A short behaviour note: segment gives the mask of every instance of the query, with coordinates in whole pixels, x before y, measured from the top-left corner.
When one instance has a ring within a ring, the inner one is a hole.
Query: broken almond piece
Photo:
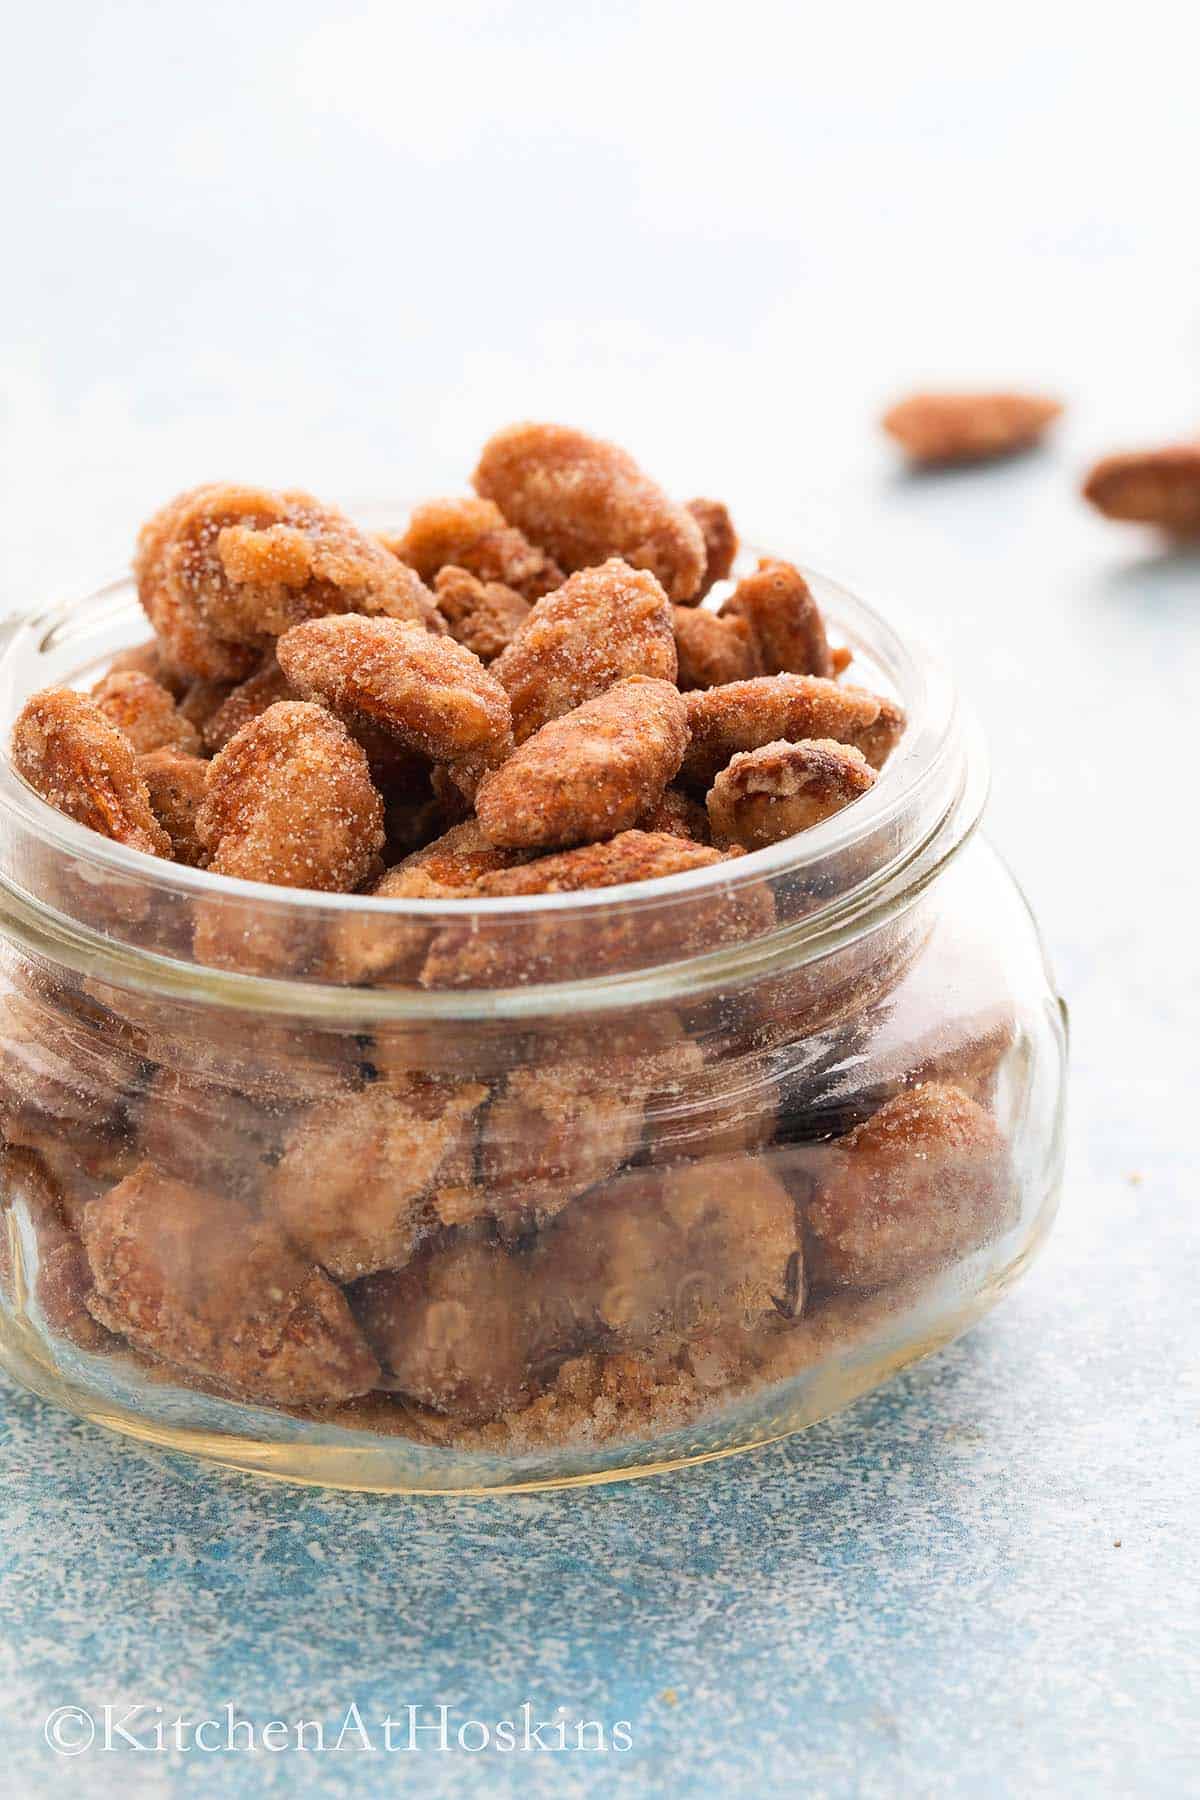
[[[677,606],[672,608],[673,629],[678,661],[678,686],[681,692],[710,688],[752,678],[764,672],[757,642],[749,623],[743,618],[721,616],[701,606]]]
[[[440,572],[452,565],[473,575],[483,584],[500,583],[530,602],[561,584],[564,573],[544,551],[508,522],[494,501],[474,497],[432,500],[415,508],[403,535],[384,539],[391,552],[417,571],[424,582],[433,582]]]
[[[515,425],[494,435],[485,446],[472,482],[480,495],[497,503],[505,517],[570,573],[618,558],[657,577],[670,599],[681,603],[697,595],[705,572],[705,540],[699,523],[687,509],[672,502],[623,449],[565,426],[532,423]]]
[[[892,406],[882,418],[883,429],[899,443],[913,462],[921,464],[949,464],[982,461],[1027,449],[1039,442],[1052,422],[1062,413],[1061,403],[1048,397],[1016,392],[924,392],[911,395]]]
[[[830,738],[840,742],[858,744],[863,733],[879,720],[882,703],[879,698],[820,677],[782,674],[733,683],[686,695],[690,741],[681,769],[684,784],[706,793],[716,776],[739,751],[750,751],[772,742]]]
[[[798,743],[776,742],[734,756],[726,768],[719,773],[706,799],[714,844],[724,849],[736,844],[753,851],[806,830],[843,809],[870,789],[877,777],[862,753],[857,748],[830,740],[811,740]]]
[[[716,582],[730,578],[739,547],[739,540],[728,509],[722,502],[708,498],[697,498],[686,502],[686,508],[700,526],[705,546],[705,567],[701,585],[689,604],[695,604],[706,596]]]
[[[513,588],[497,581],[484,582],[462,567],[448,566],[439,571],[435,584],[436,601],[453,637],[488,665],[506,649],[530,615],[531,605]]]

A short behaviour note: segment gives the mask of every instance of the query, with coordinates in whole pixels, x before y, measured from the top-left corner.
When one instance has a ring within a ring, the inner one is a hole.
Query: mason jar
[[[792,839],[711,868],[604,891],[471,901],[391,900],[271,888],[153,859],[103,839],[49,808],[0,757],[0,1360],[19,1381],[86,1418],[141,1440],[282,1478],[388,1491],[458,1492],[593,1482],[715,1457],[804,1428],[950,1340],[996,1302],[1037,1251],[1054,1214],[1063,1154],[1064,1020],[1031,916],[1011,875],[977,831],[987,790],[979,733],[941,667],[835,582],[805,570],[833,631],[855,654],[850,679],[900,700],[908,727],[874,787],[850,808]],[[54,683],[88,684],[145,630],[130,582],[16,624],[0,662],[3,743],[27,694]]]

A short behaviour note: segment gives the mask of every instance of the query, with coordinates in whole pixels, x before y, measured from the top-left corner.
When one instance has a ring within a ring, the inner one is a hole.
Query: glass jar
[[[319,895],[218,878],[113,845],[49,809],[0,758],[0,1360],[21,1382],[92,1420],[145,1441],[283,1478],[381,1490],[458,1492],[596,1481],[718,1456],[805,1427],[952,1338],[992,1305],[1034,1254],[1053,1216],[1061,1172],[1064,1023],[1030,915],[1009,873],[975,832],[987,788],[980,738],[940,668],[840,586],[806,570],[836,638],[854,649],[853,680],[899,698],[909,726],[874,788],[851,808],[793,839],[717,867],[602,892],[449,902]],[[146,631],[130,582],[17,624],[0,664],[0,733],[35,688],[88,681]]]

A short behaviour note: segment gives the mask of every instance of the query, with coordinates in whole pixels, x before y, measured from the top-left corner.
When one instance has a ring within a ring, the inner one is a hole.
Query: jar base
[[[201,1430],[147,1418],[84,1389],[44,1358],[44,1343],[27,1331],[0,1343],[0,1367],[31,1392],[112,1433],[152,1449],[181,1453],[202,1463],[296,1485],[395,1495],[480,1497],[594,1486],[660,1474],[721,1459],[777,1442],[836,1414],[916,1361],[941,1350],[975,1324],[1020,1277],[1041,1248],[1057,1208],[1057,1191],[1047,1200],[1016,1255],[952,1307],[943,1295],[930,1294],[925,1306],[878,1329],[833,1364],[825,1363],[770,1390],[759,1390],[714,1424],[711,1448],[699,1443],[704,1427],[688,1434],[694,1441],[677,1454],[661,1455],[664,1445],[615,1442],[606,1448],[610,1466],[556,1471],[549,1464],[569,1461],[569,1452],[541,1456],[526,1477],[491,1458],[483,1479],[460,1460],[408,1440],[373,1441],[359,1446],[292,1438],[277,1441],[220,1430]]]

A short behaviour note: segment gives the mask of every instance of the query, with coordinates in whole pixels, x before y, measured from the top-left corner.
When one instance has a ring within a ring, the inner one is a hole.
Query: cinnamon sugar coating
[[[217,873],[286,886],[349,892],[365,877],[384,840],[382,803],[370,780],[365,754],[336,719],[316,705],[280,702],[240,729],[210,765],[205,798],[197,819],[197,834],[210,853],[210,868]]]
[[[851,803],[872,787],[877,776],[861,752],[852,746],[825,739],[795,743],[777,742],[735,755],[725,769],[718,774],[706,800],[714,843],[724,849],[736,844],[751,851],[780,841],[815,825]]]
[[[819,677],[782,674],[733,683],[686,696],[691,740],[682,765],[685,783],[705,791],[737,752],[753,750],[771,742],[829,738],[854,745],[879,718],[881,703],[879,698]]]
[[[1042,396],[1015,392],[924,392],[911,395],[894,404],[883,416],[883,429],[899,443],[912,461],[924,464],[950,464],[983,460],[1025,450],[1036,444],[1063,409],[1059,401]]]
[[[1200,534],[1200,440],[1151,450],[1111,455],[1098,461],[1089,472],[1082,489],[1085,498],[1109,519],[1153,525],[1179,537]]]
[[[223,748],[241,727],[259,716],[278,701],[294,701],[303,698],[292,686],[272,655],[264,664],[244,681],[234,686],[202,720],[201,727],[204,746],[211,755]]]
[[[672,609],[674,635],[678,661],[678,686],[681,692],[710,688],[752,678],[764,673],[758,646],[749,623],[743,618],[721,616],[703,607],[677,606]]]
[[[480,876],[525,860],[521,853],[493,847],[473,818],[456,826],[390,868],[370,890],[374,898],[436,900],[470,897]],[[328,978],[360,986],[374,982],[405,982],[417,978],[431,943],[431,930],[420,922],[358,914],[340,919],[330,926],[324,960]]]
[[[671,683],[634,676],[616,684],[605,693],[539,728],[497,769],[484,776],[476,795],[476,814],[485,835],[492,843],[509,848],[544,849],[593,842],[636,825],[644,812],[658,802],[679,767],[687,742],[686,705]]]
[[[175,861],[194,867],[207,867],[208,854],[197,833],[197,816],[205,795],[208,765],[201,757],[164,747],[137,758],[138,771],[147,788],[151,810],[170,840],[171,854]]]
[[[189,684],[189,677],[166,660],[156,639],[152,639],[117,653],[110,661],[107,673],[114,674],[132,671],[146,675],[167,689],[177,702],[181,699]]]
[[[623,677],[642,674],[673,683],[678,673],[671,612],[666,596],[654,576],[615,557],[599,566],[581,571],[540,601],[519,633],[490,669],[511,697],[513,732],[518,744],[543,725],[600,694]]]
[[[87,1305],[100,1323],[149,1354],[246,1399],[286,1405],[344,1400],[373,1388],[379,1371],[339,1289],[318,1269],[298,1255],[275,1225],[255,1218],[240,1202],[174,1181],[147,1164],[85,1210],[82,1234],[95,1286]]]
[[[363,1092],[309,1111],[290,1135],[264,1195],[264,1214],[277,1221],[297,1249],[342,1282],[380,1270],[403,1268],[424,1238],[446,1226],[464,1223],[486,1209],[487,1194],[476,1182],[474,1167],[474,1119],[490,1090],[476,1082],[459,1084],[412,1077],[380,1081]]]
[[[392,552],[429,583],[450,564],[470,573],[482,583],[500,583],[530,602],[561,584],[563,572],[548,554],[507,521],[499,507],[491,500],[473,497],[434,499],[415,508],[404,535],[384,540]]]
[[[954,1086],[930,1082],[902,1092],[831,1148],[805,1213],[806,1233],[814,1276],[824,1284],[869,1289],[948,1265],[1005,1227],[1012,1198],[1012,1179],[1002,1135],[992,1116]]]
[[[705,540],[699,523],[684,507],[674,504],[619,447],[564,426],[531,423],[512,426],[494,435],[485,446],[472,481],[479,494],[496,502],[506,518],[546,551],[569,573],[617,558],[656,575],[671,600],[685,602],[697,594],[705,572]]]
[[[91,698],[108,719],[121,731],[139,755],[164,748],[196,754],[201,748],[200,735],[190,720],[178,710],[174,697],[159,681],[137,670],[108,672],[91,690]]]
[[[13,727],[11,752],[15,768],[53,808],[111,840],[152,855],[169,856],[171,842],[151,811],[148,792],[129,741],[92,700],[66,688],[50,688],[34,694],[26,702]]]
[[[468,648],[486,664],[492,662],[506,649],[530,615],[530,603],[515,589],[497,581],[484,582],[464,568],[449,565],[438,572],[435,584],[436,602],[454,639]]]
[[[731,889],[715,888],[692,898],[685,920],[676,908],[612,907],[603,914],[569,919],[559,914],[512,920],[493,932],[480,932],[468,924],[444,927],[435,938],[419,978],[427,987],[502,987],[538,981],[580,978],[645,965],[652,960],[676,961],[769,931],[775,918],[770,893],[757,883]],[[481,898],[584,891],[651,880],[713,866],[726,859],[720,851],[667,832],[654,833],[633,829],[604,842],[543,856],[509,869],[479,876],[472,893]]]
[[[662,1171],[637,1171],[567,1210],[530,1252],[509,1256],[473,1237],[431,1253],[402,1274],[369,1280],[355,1295],[356,1310],[393,1386],[426,1405],[466,1420],[485,1421],[525,1404],[550,1386],[565,1359],[598,1349],[678,1356],[689,1342],[726,1336],[736,1343],[756,1324],[779,1317],[778,1299],[799,1292],[802,1260],[792,1201],[759,1161],[736,1157]]]
[[[845,684],[844,692],[878,702],[879,712],[874,722],[855,735],[853,742],[876,772],[882,768],[903,737],[907,722],[906,715],[902,707],[888,696],[874,694],[851,684]]]
[[[431,597],[417,575],[335,509],[302,492],[215,485],[180,496],[144,528],[136,564],[142,601],[171,659],[201,677],[239,679],[250,673],[262,648],[298,622],[331,614],[357,613],[415,621],[437,632],[443,629]],[[195,626],[208,638],[237,651],[222,667],[174,642],[180,620]]]
[[[686,508],[700,526],[705,546],[705,567],[701,585],[691,603],[695,603],[706,596],[716,582],[730,577],[739,547],[738,536],[728,509],[722,502],[709,498],[696,498],[686,502]]]
[[[211,628],[187,582],[175,579],[170,569],[179,531],[189,510],[202,505],[206,498],[222,494],[221,484],[207,484],[175,496],[142,526],[132,563],[140,602],[155,633],[161,654],[174,667],[196,680],[237,682],[249,674],[258,658],[244,643],[226,641]]]
[[[475,755],[486,759],[503,753],[509,741],[511,713],[505,690],[472,653],[449,637],[436,637],[418,627],[389,620],[344,617],[318,620],[290,631],[278,644],[279,662],[287,677],[302,693],[321,700],[343,715],[378,726],[405,745],[441,763]]]
[[[719,611],[721,619],[740,619],[747,625],[755,643],[762,672],[767,675],[788,672],[830,678],[835,671],[821,613],[803,575],[791,563],[763,557],[754,573],[743,577]]]
[[[646,833],[666,833],[706,845],[712,841],[705,807],[679,787],[669,786],[657,802],[646,810],[637,821],[637,828]]]

